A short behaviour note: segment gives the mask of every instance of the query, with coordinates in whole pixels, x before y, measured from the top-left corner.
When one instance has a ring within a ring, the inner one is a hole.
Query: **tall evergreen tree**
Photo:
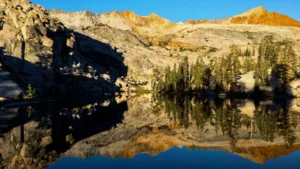
[[[184,90],[188,90],[190,86],[189,87],[190,82],[190,78],[189,67],[189,63],[188,58],[186,55],[183,61],[183,70],[184,86]]]
[[[195,69],[195,70],[193,74],[193,77],[195,82],[195,86],[196,90],[201,90],[202,88],[202,80],[204,73],[205,68],[206,70],[206,66],[202,58],[200,57],[199,56],[196,62]]]
[[[252,45],[252,56],[255,56],[256,52],[255,47],[255,45]]]

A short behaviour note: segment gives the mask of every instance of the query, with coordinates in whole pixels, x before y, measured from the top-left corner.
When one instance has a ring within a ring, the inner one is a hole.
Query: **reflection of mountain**
[[[23,123],[19,123],[10,131],[0,138],[0,152],[3,159],[1,165],[6,167],[13,166],[36,168],[47,165],[54,162],[61,157],[61,152],[64,156],[81,157],[86,158],[96,155],[113,157],[131,158],[141,153],[145,153],[155,156],[174,147],[186,147],[190,149],[202,149],[217,150],[234,153],[257,163],[262,163],[271,158],[276,158],[300,149],[299,114],[292,111],[287,111],[288,104],[283,105],[270,102],[257,102],[253,103],[249,100],[200,100],[195,98],[183,97],[170,98],[160,97],[154,98],[150,95],[135,97],[118,104],[113,101],[109,101],[71,108],[66,108],[37,117],[38,113],[30,113],[31,118],[25,113],[21,119],[29,118]],[[36,112],[43,111],[46,106],[33,106]],[[33,108],[20,110],[27,112]]]
[[[59,105],[47,104],[35,105],[26,107],[12,108],[1,108],[0,117],[1,123],[6,119],[2,118],[13,111],[17,114],[7,121],[7,128],[1,130],[0,137],[0,168],[4,167],[11,168],[43,168],[49,164],[54,162],[62,155],[59,155],[68,149],[79,140],[87,138],[93,135],[112,128],[123,119],[123,114],[127,107],[126,101],[118,104],[112,100],[108,100],[103,103],[99,102],[82,106],[77,106],[72,108],[54,109],[53,108]],[[9,130],[9,132],[3,133],[1,132]]]
[[[239,109],[243,110],[244,105],[249,106],[251,101],[232,100],[222,101],[206,101],[188,98],[176,98],[170,99],[162,98],[154,99],[150,97],[144,96],[131,99],[128,102],[128,110],[124,115],[123,123],[119,124],[116,128],[99,134],[75,144],[72,148],[65,153],[65,156],[73,156],[87,158],[94,155],[102,155],[114,158],[118,157],[131,158],[140,153],[146,153],[154,156],[175,146],[181,147],[185,146],[189,148],[220,150],[233,153],[258,163],[262,163],[271,158],[276,158],[300,149],[300,142],[299,138],[300,132],[298,125],[298,121],[293,119],[299,119],[299,114],[284,111],[285,106],[281,106],[270,102],[262,102],[258,105],[252,104],[254,112],[252,114],[240,112]],[[273,126],[274,130],[270,130]]]

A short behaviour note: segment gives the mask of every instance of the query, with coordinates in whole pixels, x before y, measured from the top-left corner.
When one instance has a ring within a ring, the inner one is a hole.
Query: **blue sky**
[[[230,0],[31,0],[34,4],[39,4],[49,9],[59,9],[72,12],[76,11],[87,10],[97,13],[109,12],[114,10],[121,11],[130,10],[140,15],[145,16],[151,14],[153,12],[170,20],[176,22],[181,21],[185,21],[189,19],[213,19],[222,18],[235,15],[241,13],[258,6],[263,6],[270,11],[275,11],[290,16],[295,19],[300,20],[300,0]]]

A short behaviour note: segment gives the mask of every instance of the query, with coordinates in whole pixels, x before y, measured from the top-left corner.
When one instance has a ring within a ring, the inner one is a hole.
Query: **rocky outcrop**
[[[0,48],[1,52],[0,56],[1,62],[16,78],[21,86],[26,86],[30,84],[35,88],[42,92],[46,90],[53,90],[50,88],[64,88],[69,87],[92,90],[94,88],[108,91],[112,91],[116,90],[115,86],[113,81],[108,81],[100,77],[100,73],[107,71],[106,64],[114,68],[114,64],[120,67],[124,67],[122,61],[110,63],[105,63],[101,66],[85,56],[93,55],[110,56],[105,58],[113,60],[114,51],[107,45],[101,45],[101,42],[94,41],[90,38],[79,34],[75,35],[75,33],[64,25],[59,19],[51,17],[47,12],[47,10],[41,6],[32,4],[26,0],[19,0],[15,1],[5,0],[1,3],[0,10]],[[90,44],[97,44],[93,50],[87,50]],[[107,52],[100,53],[94,49],[101,48]],[[85,69],[90,66],[94,72],[89,72]],[[72,85],[68,79],[72,79],[77,83]],[[80,65],[78,69],[73,66],[78,64]],[[118,55],[117,59],[121,59],[122,55]],[[77,42],[78,37],[82,43]],[[113,77],[118,76],[118,74],[114,74]]]
[[[290,83],[288,87],[289,87],[288,89],[288,93],[290,96],[299,98],[300,96],[300,79],[295,79],[297,80],[294,80],[291,82]]]
[[[189,20],[185,23],[188,24],[192,24],[193,25],[198,24],[202,24],[209,23],[209,21],[207,20],[194,20],[196,21],[192,20]]]
[[[43,7],[34,5],[25,0],[9,1],[11,0],[4,0],[0,10],[1,10],[1,16],[2,28],[0,31],[0,44],[3,55],[1,58],[3,65],[7,66],[15,73],[19,73],[23,82],[30,83],[35,86],[39,86],[47,81],[47,77],[43,78],[53,69],[72,63],[79,57],[74,56],[74,45],[75,39],[74,34],[65,27],[59,20],[52,18],[48,15]]]

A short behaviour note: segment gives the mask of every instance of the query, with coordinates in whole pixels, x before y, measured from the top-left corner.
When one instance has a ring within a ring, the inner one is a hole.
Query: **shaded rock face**
[[[10,73],[6,71],[0,66],[0,96],[5,98],[9,98],[18,96],[21,92],[23,92],[21,88],[18,84],[11,80],[11,75]],[[0,100],[0,101],[4,101],[5,100]]]
[[[48,80],[43,78],[43,70],[45,70],[59,67],[73,63],[78,57],[74,56],[75,37],[73,33],[66,28],[64,26],[59,20],[49,17],[44,8],[39,6],[34,5],[25,0],[9,1],[11,0],[4,0],[0,8],[0,21],[1,25],[0,34],[0,45],[4,53],[1,59],[4,65],[10,68],[14,73],[21,72],[27,75],[26,80],[23,76],[21,79],[25,82],[38,86]]]
[[[82,90],[88,90],[113,91],[117,90],[114,83],[118,77],[127,75],[127,69],[124,63],[122,53],[115,50],[110,46],[99,41],[93,39],[80,33],[75,33],[64,26],[57,18],[49,16],[46,9],[38,5],[35,5],[25,0],[9,1],[11,0],[4,0],[0,6],[0,56],[1,62],[6,69],[17,77],[18,82],[26,88],[28,83],[34,87],[45,93],[54,88],[58,88],[62,91],[69,87],[74,88],[79,88]],[[108,73],[112,77],[110,81],[103,79],[100,74]],[[86,67],[90,67],[91,71],[86,71]]]

